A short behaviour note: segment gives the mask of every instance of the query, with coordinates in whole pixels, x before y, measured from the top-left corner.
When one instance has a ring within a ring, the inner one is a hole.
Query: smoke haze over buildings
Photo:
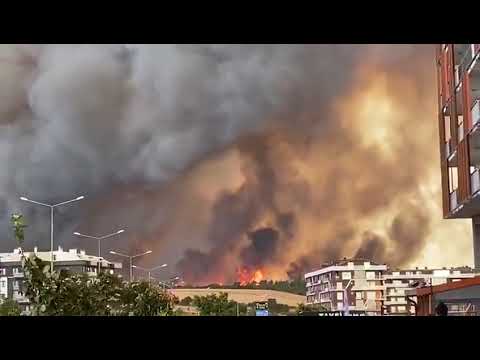
[[[284,278],[334,258],[357,255],[401,266],[418,259],[440,227],[438,157],[433,47],[417,45],[41,45],[13,47],[3,45],[0,54],[0,90],[0,198],[0,229],[3,252],[15,245],[9,233],[8,218],[13,211],[22,211],[28,220],[27,246],[48,247],[49,226],[47,210],[19,202],[21,194],[43,202],[60,202],[84,194],[87,200],[58,209],[55,233],[58,245],[96,248],[70,235],[75,231],[101,235],[125,226],[127,232],[108,241],[107,248],[132,252],[151,248],[155,254],[143,260],[154,265],[170,260],[189,282],[233,281],[238,267],[264,268],[267,277]],[[448,262],[469,259],[463,250]]]

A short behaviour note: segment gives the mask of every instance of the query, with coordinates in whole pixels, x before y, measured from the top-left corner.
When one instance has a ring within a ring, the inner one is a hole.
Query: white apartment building
[[[462,279],[474,277],[473,269],[466,267],[461,268],[443,269],[430,269],[426,268],[422,269],[417,268],[408,270],[393,270],[389,271],[384,275],[385,297],[384,305],[385,307],[385,314],[390,315],[415,315],[415,309],[413,305],[407,301],[407,296],[406,291],[414,289],[413,285],[417,284],[417,286],[423,284],[429,286],[433,286],[458,281]],[[415,297],[411,300],[417,301]]]
[[[91,276],[96,276],[99,271],[107,271],[113,274],[117,272],[122,268],[122,264],[108,261],[99,257],[88,255],[83,250],[71,249],[65,252],[60,246],[57,251],[53,251],[54,269],[59,270],[63,269],[78,273],[86,273]],[[23,276],[20,251],[16,249],[11,253],[0,253],[0,302],[2,298],[9,298],[13,299],[22,305],[27,305],[28,301],[23,295]],[[45,261],[50,262],[51,258],[51,251],[39,252],[36,247],[33,252],[36,256]],[[32,254],[25,251],[25,255]]]
[[[343,260],[328,264],[319,270],[305,274],[307,293],[307,304],[318,304],[330,311],[341,311],[345,312],[350,311],[363,312],[368,315],[380,315],[382,311],[382,306],[384,295],[383,275],[387,270],[387,265],[381,264],[377,264],[361,259],[345,259]]]

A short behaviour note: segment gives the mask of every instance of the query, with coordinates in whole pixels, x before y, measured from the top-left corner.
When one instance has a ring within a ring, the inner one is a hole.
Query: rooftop
[[[54,262],[72,262],[77,261],[84,262],[88,262],[92,265],[96,265],[100,262],[102,266],[106,267],[112,265],[118,269],[122,268],[122,264],[120,263],[109,261],[103,258],[86,254],[84,250],[70,249],[65,252],[60,246],[57,250],[53,251],[54,258]],[[14,251],[10,253],[0,253],[0,263],[17,263],[21,261],[20,249],[14,249]],[[25,252],[26,257],[27,256],[34,254],[43,261],[50,261],[51,257],[51,251],[38,251],[36,247],[32,252]]]

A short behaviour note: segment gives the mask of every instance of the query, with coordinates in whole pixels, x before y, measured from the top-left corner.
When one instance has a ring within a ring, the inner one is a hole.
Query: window
[[[366,278],[369,279],[375,279],[375,273],[376,272],[368,271],[366,273]]]
[[[4,268],[0,269],[0,275],[6,275],[6,270],[7,269]]]
[[[451,193],[455,191],[458,187],[458,168],[453,166],[449,166],[449,192]]]
[[[345,280],[350,280],[351,278],[351,272],[342,272],[342,279]]]
[[[343,299],[343,292],[337,292],[337,300],[338,300],[342,301]]]
[[[457,116],[458,122],[458,141],[461,141],[463,139],[464,135],[463,119],[463,115],[459,115]]]
[[[356,300],[362,300],[363,296],[362,297],[362,292],[358,291],[356,293]]]
[[[450,141],[451,137],[450,121],[450,117],[449,115],[445,115],[444,117],[445,127],[445,141],[448,142]],[[447,110],[448,112],[448,109]]]
[[[343,289],[343,286],[341,282],[339,282],[335,285],[338,287],[336,288],[340,290]]]
[[[398,310],[399,312],[403,312],[406,311],[406,307],[404,306],[398,306]]]

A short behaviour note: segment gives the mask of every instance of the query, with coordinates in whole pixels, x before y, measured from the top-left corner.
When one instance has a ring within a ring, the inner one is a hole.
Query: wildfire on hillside
[[[264,279],[264,275],[262,270],[260,269],[249,269],[245,267],[242,268],[237,270],[237,281],[241,284],[239,285],[243,286],[254,283],[258,284]]]

